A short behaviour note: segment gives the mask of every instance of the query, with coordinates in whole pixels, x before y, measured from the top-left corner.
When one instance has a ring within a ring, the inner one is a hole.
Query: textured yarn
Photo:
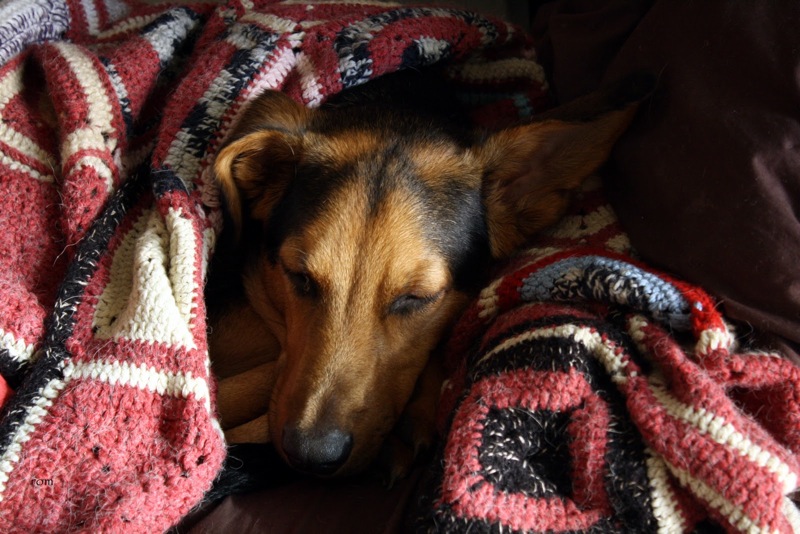
[[[208,167],[245,104],[272,87],[313,108],[341,90],[388,72],[448,61],[447,75],[460,84],[465,103],[474,105],[474,119],[494,127],[527,117],[546,106],[546,86],[527,39],[510,25],[463,11],[357,3],[231,2],[225,5],[185,4],[173,8],[113,0],[10,0],[0,7],[0,235],[0,373],[13,391],[0,416],[0,532],[159,532],[176,522],[201,500],[223,462],[226,447],[215,416],[214,385],[209,373],[202,283],[221,223],[218,194]],[[590,186],[577,210],[527,252],[514,259],[465,314],[448,345],[450,377],[444,390],[441,420],[445,436],[440,469],[433,474],[418,525],[425,530],[484,532],[564,531],[685,532],[712,521],[731,531],[788,532],[800,528],[797,509],[787,496],[797,489],[800,424],[800,372],[778,356],[737,348],[735,337],[707,294],[638,263],[599,192]]]
[[[166,530],[201,500],[222,464],[226,446],[215,415],[214,385],[209,373],[203,288],[207,263],[221,225],[218,190],[208,168],[245,105],[266,89],[280,89],[307,106],[317,106],[334,93],[392,71],[451,61],[449,76],[463,85],[465,102],[475,102],[476,113],[498,124],[539,110],[547,99],[543,76],[526,38],[511,25],[458,10],[400,7],[370,2],[304,4],[293,2],[235,0],[225,5],[182,4],[174,8],[119,0],[6,0],[0,7],[0,237],[0,374],[14,392],[0,414],[0,532],[156,532]]]
[[[429,478],[429,493],[422,496],[418,530],[434,532],[705,532],[713,523],[731,532],[800,532],[800,514],[790,497],[798,488],[800,440],[800,370],[779,355],[738,349],[734,335],[706,293],[633,260],[627,239],[603,198],[598,182],[590,180],[573,212],[512,262],[480,296],[458,324],[447,349],[452,374],[445,387],[440,419],[446,438],[437,472]]]

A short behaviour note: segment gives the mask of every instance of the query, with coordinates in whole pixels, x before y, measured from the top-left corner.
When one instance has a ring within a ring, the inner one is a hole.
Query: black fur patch
[[[344,92],[326,105],[308,127],[307,131],[327,135],[346,135],[347,131],[368,132],[383,142],[383,150],[356,161],[324,162],[304,161],[299,164],[282,197],[276,204],[267,223],[263,243],[271,262],[277,262],[277,252],[286,238],[310,224],[325,208],[327,199],[344,186],[361,180],[368,197],[368,212],[363,217],[374,216],[390,192],[401,189],[416,199],[426,218],[425,229],[432,246],[447,258],[455,283],[455,290],[475,289],[482,281],[490,253],[480,188],[466,186],[456,175],[436,186],[427,183],[420,175],[408,155],[413,147],[445,143],[464,151],[473,141],[472,132],[461,111],[431,77],[405,73]]]

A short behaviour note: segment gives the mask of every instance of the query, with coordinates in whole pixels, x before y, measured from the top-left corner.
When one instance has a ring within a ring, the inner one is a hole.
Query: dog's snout
[[[353,447],[353,439],[352,434],[337,429],[323,430],[314,429],[304,430],[295,425],[289,425],[284,428],[282,439],[282,448],[290,464],[297,469],[306,472],[317,475],[331,475],[348,460]]]

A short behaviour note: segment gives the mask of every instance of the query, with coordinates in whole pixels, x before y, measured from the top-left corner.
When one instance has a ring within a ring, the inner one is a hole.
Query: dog
[[[214,171],[225,200],[228,221],[212,265],[209,282],[210,351],[213,369],[220,377],[220,416],[229,441],[271,441],[281,458],[297,471],[324,477],[351,475],[376,464],[391,480],[403,476],[434,440],[436,402],[444,378],[437,348],[465,306],[487,280],[490,264],[511,255],[542,229],[557,221],[567,208],[573,191],[603,164],[653,83],[646,75],[637,75],[522,124],[491,132],[475,130],[438,72],[391,74],[344,92],[312,111],[279,92],[267,90],[246,108],[216,157]],[[236,433],[243,406],[250,406],[248,417],[262,421],[249,432]]]

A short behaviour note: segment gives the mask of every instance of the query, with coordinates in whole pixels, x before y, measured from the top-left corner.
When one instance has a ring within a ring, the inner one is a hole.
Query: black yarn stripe
[[[489,482],[495,489],[512,493],[521,493],[533,498],[557,498],[572,494],[571,463],[572,459],[569,453],[569,444],[572,439],[568,432],[568,426],[573,410],[555,411],[545,409],[531,410],[521,407],[513,407],[502,409],[491,406],[482,423],[482,439],[478,454],[483,479]],[[528,470],[523,469],[522,462],[528,462]]]
[[[11,356],[7,349],[0,349],[0,375],[4,378],[11,389],[16,390],[23,379],[24,373],[27,368],[27,362],[25,361],[20,362],[13,358]]]
[[[172,169],[165,167],[161,167],[153,173],[152,189],[156,198],[162,198],[165,194],[177,191],[188,193],[186,186],[183,182]]]
[[[341,83],[344,88],[354,87],[367,81],[371,76],[366,70],[372,66],[370,47],[371,40],[359,41],[360,32],[353,26],[348,26],[337,32],[333,44],[333,48],[340,60],[348,56],[355,62],[369,60],[367,64],[361,65],[356,72],[341,72]],[[407,8],[386,12],[358,21],[359,24],[366,22],[383,26],[397,22],[401,20],[418,16],[416,10]]]
[[[456,402],[456,406],[460,406],[469,395],[473,384],[487,376],[496,375],[519,368],[526,368],[539,371],[558,371],[565,372],[569,369],[558,359],[552,356],[565,348],[564,342],[565,338],[560,336],[540,338],[527,341],[497,352],[480,364],[476,363],[490,351],[504,341],[531,330],[569,325],[594,328],[601,334],[605,333],[612,342],[624,347],[631,358],[635,353],[630,351],[635,347],[624,333],[615,330],[601,319],[591,320],[565,314],[546,317],[539,319],[522,322],[489,339],[488,343],[483,343],[481,338],[477,337],[466,352],[467,368],[463,389]],[[580,358],[585,357],[577,368],[582,372],[594,388],[593,376],[606,376],[602,365],[588,353],[588,349],[581,344],[570,343]],[[457,410],[453,410],[446,418],[446,428],[450,428]],[[647,364],[641,357],[635,362],[646,368]],[[487,351],[478,350],[481,345],[488,347]],[[526,348],[525,352],[520,352],[520,347]],[[603,372],[593,372],[594,368]]]
[[[416,68],[432,65],[439,61],[445,61],[452,56],[452,44],[448,42],[437,61],[433,59],[421,51],[421,42],[414,40],[403,52],[401,62],[401,69]]]
[[[128,91],[121,79],[112,61],[105,57],[99,57],[100,61],[106,70],[106,74],[111,82],[112,87],[119,103],[123,122],[125,126],[125,132],[126,138],[130,139],[133,134],[134,121],[133,119],[130,99],[127,96],[120,93],[121,90]]]
[[[605,461],[610,467],[605,484],[618,518],[629,528],[644,521],[654,526],[646,469],[644,445],[638,432],[630,420],[624,398],[601,363],[591,354],[587,347],[567,337],[533,339],[497,353],[480,371],[483,376],[520,368],[525,368],[540,371],[557,371],[566,372],[573,368],[580,371],[595,393],[602,397],[609,407],[613,423],[607,435],[608,449]],[[578,323],[575,317],[564,316],[550,320],[530,321],[529,326],[535,323],[550,325],[562,321],[580,326],[589,326],[609,339],[617,338],[616,344],[633,358],[635,348],[626,334],[614,328],[614,324],[598,321],[585,321]],[[610,473],[626,473],[624,477],[610,475]],[[499,336],[497,341],[502,342],[504,336]]]
[[[523,533],[523,531],[512,530],[510,526],[495,522],[481,521],[460,517],[453,512],[451,506],[443,505],[428,517],[423,517],[416,527],[415,532],[419,533],[478,534],[496,534]],[[602,518],[588,529],[580,530],[556,531],[550,530],[544,532],[549,533],[559,532],[557,534],[618,534],[623,533],[628,534],[654,532],[650,530],[642,530],[634,528],[630,530],[622,529],[615,523],[613,518]],[[524,531],[524,534],[530,534],[537,531]]]
[[[541,357],[531,358],[539,349],[546,354],[558,354],[560,350],[576,350],[581,358],[584,353],[588,356],[588,349],[582,344],[576,343],[566,336],[550,336],[523,341],[495,353],[481,364],[476,363],[493,349],[508,340],[533,330],[571,326],[591,329],[607,339],[609,343],[618,346],[634,359],[637,364],[647,369],[647,363],[641,358],[636,358],[638,351],[629,336],[614,325],[603,319],[588,319],[565,314],[551,316],[523,322],[505,330],[482,344],[490,349],[471,354],[468,361],[469,367],[468,378],[470,383],[484,376],[519,367],[526,367],[539,371],[565,371],[572,365],[568,362],[563,362],[559,359]],[[596,358],[588,358],[585,364],[578,368],[584,372],[595,365]],[[526,353],[522,354],[519,347],[530,347]]]
[[[0,454],[4,453],[10,442],[15,431],[22,423],[35,398],[39,397],[39,391],[54,379],[63,379],[63,372],[57,367],[69,354],[65,343],[72,334],[76,322],[75,313],[83,298],[86,285],[95,273],[99,259],[106,252],[111,239],[122,220],[140,198],[148,182],[149,174],[145,167],[140,167],[111,197],[101,216],[95,220],[78,246],[77,254],[67,267],[64,280],[59,289],[53,310],[45,321],[45,337],[37,359],[23,381],[21,386],[6,404],[0,414]]]
[[[163,118],[164,105],[163,100],[169,94],[173,94],[176,89],[176,85],[184,76],[189,62],[197,49],[196,44],[202,33],[204,15],[199,14],[185,7],[173,9],[186,12],[192,20],[202,21],[179,42],[173,40],[173,45],[179,44],[167,63],[160,62],[161,69],[143,108],[138,116],[134,118],[133,127],[129,140],[131,145],[135,144],[135,140],[141,137],[149,138],[152,134],[150,132],[159,127]],[[142,35],[157,29],[164,23],[176,18],[171,11],[157,19],[143,29]]]
[[[617,401],[609,403],[612,423],[608,430],[606,461],[605,487],[613,509],[612,515],[601,519],[588,529],[570,532],[592,533],[651,532],[656,531],[656,521],[653,515],[646,468],[644,446],[636,430],[628,419],[621,396],[613,394]],[[509,532],[509,526],[498,523],[460,517],[453,510],[453,503],[444,503],[437,508],[432,508],[440,491],[440,481],[443,477],[443,462],[434,462],[431,474],[424,488],[428,493],[420,497],[416,515],[416,532],[482,532],[496,534]],[[542,496],[546,499],[563,498],[557,495]]]
[[[645,445],[629,417],[623,396],[616,388],[607,372],[585,347],[565,337],[560,339],[537,339],[522,343],[493,357],[493,365],[483,365],[479,376],[501,373],[521,368],[568,371],[572,367],[582,372],[594,391],[606,401],[610,411],[611,423],[607,431],[606,474],[604,484],[614,511],[613,515],[603,519],[584,532],[649,532],[655,529],[656,521],[653,515],[646,464]],[[420,506],[417,525],[421,531],[474,532],[508,532],[508,525],[458,518],[447,503],[437,510],[427,511]],[[583,321],[577,324],[576,317],[562,316],[533,321],[496,337],[495,341],[499,343],[530,328],[552,326],[556,323],[592,326],[601,334],[605,333],[609,339],[617,338],[629,349],[633,348],[625,333],[613,329],[615,325],[597,321]],[[435,478],[440,481],[444,472],[437,470]],[[516,481],[517,486],[525,487],[524,481]],[[463,404],[467,391],[458,404]],[[431,507],[433,500],[424,500]],[[515,351],[524,353],[519,357]]]
[[[235,51],[227,65],[218,73],[227,72],[231,74],[230,85],[221,89],[214,97],[215,101],[230,105],[263,65],[263,61],[253,57],[254,50],[261,46],[268,57],[275,49],[282,35],[276,33],[266,32],[253,25],[243,25],[236,28],[247,33],[249,38],[254,42],[254,47],[249,49],[239,49]],[[208,108],[211,103],[200,100],[194,105],[181,125],[181,129],[192,132],[191,136],[185,144],[184,150],[195,157],[200,159],[205,153],[209,143],[219,129],[222,117],[212,119],[208,113]]]
[[[604,463],[609,467],[606,471],[604,484],[618,525],[617,531],[636,532],[656,532],[658,523],[653,513],[653,507],[647,470],[645,446],[641,437],[630,419],[624,404],[611,403],[611,421],[607,434],[607,449]]]
[[[186,15],[191,21],[196,22],[202,19],[201,15],[186,6],[181,6],[170,9],[145,26],[141,32],[142,37],[152,33],[162,33],[171,27],[171,23],[176,22],[182,22],[179,15]],[[173,38],[172,43],[173,50],[180,50],[182,42],[189,38],[188,34],[182,36]],[[162,62],[160,66],[163,70],[169,66]]]
[[[339,31],[334,39],[333,47],[340,59],[351,55],[354,61],[371,59],[370,47],[372,40],[357,40],[360,34],[353,26],[349,26]],[[367,21],[384,27],[406,19],[431,17],[434,9],[428,8],[400,8],[358,21],[360,23]],[[467,25],[482,28],[489,42],[495,43],[499,36],[499,30],[491,22],[469,11],[442,8],[450,17],[463,20]],[[341,83],[344,88],[350,88],[366,82],[371,77],[367,72],[367,68],[371,68],[371,61],[352,73],[341,73]],[[425,59],[416,50],[416,56],[406,48],[401,64],[401,68],[416,68],[431,64],[421,60]],[[442,59],[447,59],[450,55],[449,49]],[[448,48],[452,48],[451,42]]]
[[[584,269],[581,277],[577,280],[566,279],[563,275],[556,280],[552,292],[552,298],[561,301],[585,300],[590,301],[604,301],[612,303],[618,307],[625,307],[647,313],[661,322],[666,323],[675,328],[686,330],[690,328],[690,311],[688,302],[682,301],[683,306],[678,308],[659,309],[655,306],[659,303],[651,297],[651,289],[645,285],[640,285],[637,281],[624,273],[621,269],[602,264],[597,265],[593,264]],[[616,302],[614,298],[623,294],[627,295],[624,302]]]
[[[567,372],[572,369],[580,371],[595,393],[604,399],[611,412],[614,423],[607,436],[609,451],[605,461],[612,467],[610,471],[616,473],[630,473],[625,479],[613,477],[607,481],[609,494],[617,495],[617,510],[625,510],[634,514],[638,521],[650,510],[649,496],[646,492],[647,485],[644,446],[635,428],[632,424],[625,406],[625,399],[615,386],[607,372],[585,347],[566,338],[552,340],[548,339],[540,339],[521,344],[515,348],[518,352],[536,354],[534,358],[525,358],[521,365],[504,365],[500,362],[495,368],[486,371],[493,374],[520,368],[533,369],[541,371],[556,371]],[[644,488],[645,499],[631,497],[631,492],[635,492],[636,488]],[[545,415],[550,412],[539,410],[535,412]],[[506,354],[504,359],[508,359],[512,355]]]
[[[215,480],[203,499],[203,503],[214,503],[229,495],[252,492],[284,484],[297,478],[297,472],[291,469],[277,452],[272,444],[250,443],[233,444],[228,447],[226,459]]]

